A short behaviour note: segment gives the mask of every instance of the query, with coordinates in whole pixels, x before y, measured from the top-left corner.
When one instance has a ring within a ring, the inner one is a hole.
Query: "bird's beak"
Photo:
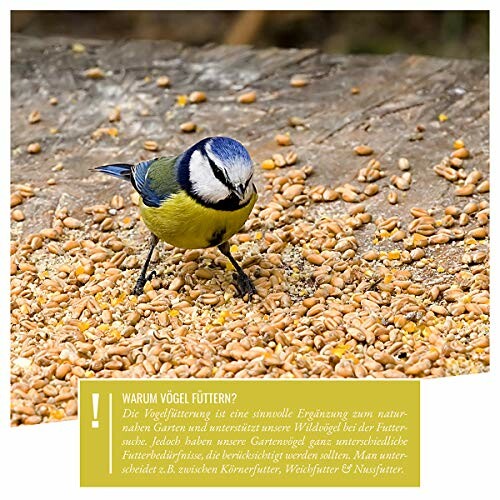
[[[241,201],[244,199],[245,194],[245,190],[243,185],[239,185],[237,186],[236,186],[234,191],[235,193]]]

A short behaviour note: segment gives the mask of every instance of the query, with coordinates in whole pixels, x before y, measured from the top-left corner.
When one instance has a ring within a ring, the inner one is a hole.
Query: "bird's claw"
[[[252,296],[253,295],[257,294],[255,287],[249,277],[245,274],[240,274],[236,273],[234,274],[235,284],[237,289],[241,297],[243,298],[247,297],[247,301],[250,301]]]
[[[133,295],[139,296],[140,295],[144,292],[144,287],[147,281],[147,280],[144,276],[140,276],[139,279],[138,279],[133,291]]]
[[[138,279],[133,291],[133,295],[139,296],[140,295],[144,292],[144,287],[147,282],[150,281],[157,276],[156,270],[152,270],[147,277],[141,275]]]

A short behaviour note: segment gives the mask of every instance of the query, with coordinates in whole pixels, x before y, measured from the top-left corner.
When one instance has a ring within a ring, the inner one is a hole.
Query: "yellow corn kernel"
[[[91,325],[87,322],[83,321],[79,321],[78,323],[78,327],[81,332],[87,331],[90,326]]]
[[[116,340],[120,340],[122,336],[120,331],[116,329],[112,329],[110,333]]]
[[[395,260],[400,258],[400,251],[398,250],[392,250],[388,252],[388,258],[391,260]]]
[[[338,356],[339,358],[343,356],[349,348],[350,347],[343,344],[338,344],[336,347],[331,350],[331,353],[334,355]]]
[[[49,414],[50,418],[59,420],[63,418],[65,415],[64,410],[62,409],[53,409],[55,410],[51,410]]]
[[[416,325],[414,322],[410,321],[404,325],[403,330],[404,330],[408,333],[414,333],[416,330]]]
[[[187,95],[181,95],[177,96],[177,105],[183,107],[188,103],[188,99],[189,100]]]
[[[275,168],[276,166],[273,160],[271,159],[267,159],[263,161],[261,165],[261,168],[265,170],[271,170]]]

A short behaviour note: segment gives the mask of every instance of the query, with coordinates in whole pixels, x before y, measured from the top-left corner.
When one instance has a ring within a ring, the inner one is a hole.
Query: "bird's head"
[[[181,185],[190,194],[206,205],[222,209],[234,209],[247,203],[251,198],[255,190],[252,182],[254,169],[253,164],[248,152],[242,144],[235,140],[227,137],[211,137],[198,142],[190,148],[181,156],[179,166],[179,177]]]

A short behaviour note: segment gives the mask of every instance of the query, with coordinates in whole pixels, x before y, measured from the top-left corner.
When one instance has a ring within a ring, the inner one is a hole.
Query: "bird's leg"
[[[149,251],[144,265],[141,271],[141,273],[134,288],[133,295],[140,295],[143,293],[144,287],[147,281],[152,279],[156,275],[156,271],[152,271],[146,279],[146,275],[150,261],[152,257],[153,252],[159,240],[153,233],[151,236],[151,246]]]
[[[235,276],[237,289],[243,298],[247,294],[249,300],[252,295],[257,293],[255,288],[253,284],[250,279],[237,262],[232,255],[230,251],[230,247],[227,241],[217,246],[223,255],[227,257],[236,270]]]

